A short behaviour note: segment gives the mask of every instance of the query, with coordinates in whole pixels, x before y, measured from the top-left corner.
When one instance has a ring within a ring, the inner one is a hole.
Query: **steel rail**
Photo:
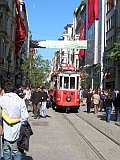
[[[63,116],[66,120],[66,121],[70,122],[69,123],[75,130],[82,138],[86,143],[94,152],[99,158],[101,160],[106,160],[103,156],[92,144],[82,133],[83,132],[79,132],[81,131],[76,127],[75,126],[71,120],[67,118],[65,114],[63,114]]]
[[[97,127],[88,121],[87,120],[76,113],[75,114],[75,115],[82,119],[84,121],[97,130],[101,133],[108,138],[113,142],[119,146],[120,146],[120,143],[116,140],[111,137],[106,133],[102,131]]]

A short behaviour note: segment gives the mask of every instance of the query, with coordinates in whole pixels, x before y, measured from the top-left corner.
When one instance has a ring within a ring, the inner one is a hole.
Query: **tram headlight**
[[[69,96],[67,96],[66,99],[67,102],[70,102],[71,101],[71,97]]]

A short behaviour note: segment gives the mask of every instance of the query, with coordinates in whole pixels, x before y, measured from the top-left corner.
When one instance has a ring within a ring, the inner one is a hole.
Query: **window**
[[[77,77],[77,91],[79,88],[79,77]]]
[[[62,88],[62,76],[60,76],[60,88]]]
[[[64,77],[64,88],[67,89],[69,88],[69,77]]]
[[[0,12],[0,27],[4,26],[3,25],[3,14],[4,13]]]
[[[70,89],[75,89],[75,77],[70,77]]]
[[[11,23],[11,41],[14,42],[14,27]]]

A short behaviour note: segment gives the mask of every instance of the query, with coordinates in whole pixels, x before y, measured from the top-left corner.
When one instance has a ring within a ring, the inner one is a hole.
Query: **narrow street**
[[[81,110],[77,115],[73,113],[68,114],[64,113],[56,112],[50,108],[50,109],[47,110],[47,118],[36,119],[34,120],[32,116],[32,113],[30,113],[29,121],[32,127],[34,134],[31,136],[30,141],[30,149],[28,153],[26,155],[25,159],[32,160],[47,160],[45,159],[54,160],[68,160],[66,159],[73,160],[114,160],[112,159],[119,160],[120,146],[101,133],[86,122],[79,117],[79,116],[83,116],[89,120],[90,116],[93,115],[93,119],[97,122],[98,126],[101,124],[104,125],[104,128],[108,129],[109,132],[114,132],[113,138],[115,136],[119,139],[120,137],[119,126],[116,126],[113,121],[109,125],[111,126],[106,125],[104,121],[100,121],[100,119],[98,119],[96,115],[91,114],[91,115],[86,117],[87,113],[83,112],[83,108],[81,106]]]

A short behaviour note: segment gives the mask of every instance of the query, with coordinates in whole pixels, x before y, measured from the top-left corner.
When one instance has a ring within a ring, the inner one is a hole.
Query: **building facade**
[[[10,0],[12,1],[6,0],[1,0],[0,3],[0,85],[2,85],[8,80],[10,80],[14,82],[14,54],[15,46],[14,47],[15,38],[14,40],[15,34],[15,23],[16,25],[15,16],[15,0]]]
[[[16,26],[16,0],[0,0],[0,86],[1,86],[7,81],[12,81],[15,85],[20,84],[18,85],[22,84],[21,71],[22,57],[27,57],[28,49],[29,48],[28,45],[28,19],[27,12],[26,10],[24,0],[20,1],[21,9],[21,15],[23,16],[22,19],[24,22],[26,30],[26,37],[25,42],[23,46],[18,54],[15,54],[15,44]]]
[[[119,12],[120,6],[120,2],[116,0],[114,0],[112,4],[109,3],[109,1],[106,1],[106,5],[105,22],[105,26],[106,24],[105,31],[105,45],[104,60],[103,65],[104,63],[104,78],[103,76],[104,82],[104,87],[107,88],[120,88],[120,75],[119,64],[109,58],[109,56],[111,53],[113,49],[115,43],[120,42],[120,29],[119,31],[120,26],[120,22],[119,18],[120,10]]]

